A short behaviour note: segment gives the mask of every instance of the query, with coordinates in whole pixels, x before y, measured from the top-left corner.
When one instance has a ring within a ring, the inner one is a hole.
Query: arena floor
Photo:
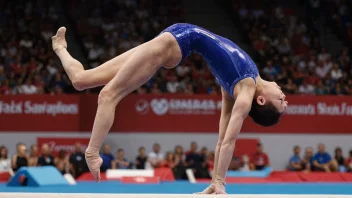
[[[54,197],[81,198],[88,197],[86,198],[105,197],[130,198],[134,197],[141,198],[174,198],[178,197],[183,198],[197,198],[203,195],[193,195],[194,192],[202,191],[209,184],[205,183],[190,184],[189,182],[164,182],[160,184],[122,184],[117,181],[103,181],[99,183],[91,182],[78,182],[77,185],[69,186],[54,186],[32,187],[9,187],[4,183],[0,184],[0,198],[10,197],[11,198],[18,197],[22,198],[41,197],[49,198]],[[336,198],[344,197],[346,196],[328,196],[331,195],[347,195],[346,197],[352,197],[352,183],[268,183],[266,184],[229,184],[226,186],[227,192],[231,195],[221,196],[225,198],[230,198],[234,197],[239,198],[264,198],[268,197],[277,198],[303,197],[312,198],[319,197],[323,198],[327,197]],[[17,194],[20,192],[26,194]],[[13,194],[4,194],[6,193],[15,193]],[[47,193],[55,193],[53,194],[45,194]]]
[[[212,197],[233,198],[346,198],[352,196],[344,195],[210,195],[176,194],[76,194],[70,194],[36,193],[0,193],[0,198],[64,198],[62,197],[69,198],[197,198]]]

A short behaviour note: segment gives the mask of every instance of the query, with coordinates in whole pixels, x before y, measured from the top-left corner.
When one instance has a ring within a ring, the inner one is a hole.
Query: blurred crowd
[[[126,159],[124,148],[119,148],[116,153],[113,153],[109,144],[104,144],[100,153],[103,160],[101,171],[104,172],[109,169],[147,169],[170,168],[177,180],[187,179],[186,169],[192,169],[196,178],[210,179],[214,164],[215,156],[214,151],[209,151],[207,147],[198,148],[197,142],[191,142],[190,147],[188,150],[179,145],[175,146],[175,150],[166,152],[162,151],[161,145],[157,143],[153,145],[152,150],[148,153],[144,147],[138,148],[138,153],[135,159]],[[43,144],[39,151],[37,145],[31,145],[28,152],[27,147],[24,143],[18,143],[16,153],[12,156],[8,156],[8,152],[6,146],[0,146],[0,172],[12,170],[11,171],[16,172],[19,168],[29,166],[54,166],[63,174],[70,173],[76,178],[89,171],[86,164],[84,152],[80,143],[75,143],[75,150],[71,153],[65,150],[60,150],[56,156],[51,154],[51,149],[48,144]],[[287,165],[287,171],[322,172],[352,172],[352,149],[347,157],[343,156],[342,148],[336,148],[334,156],[325,151],[325,144],[319,144],[315,153],[313,147],[307,147],[303,156],[301,156],[301,147],[296,145],[293,149],[293,154],[290,158]],[[257,144],[256,152],[247,157],[247,155],[239,156],[234,155],[230,165],[229,170],[243,171],[260,170],[270,166],[270,162],[268,154],[264,151],[262,143]]]
[[[75,39],[88,61],[87,69],[96,67],[116,56],[157,36],[160,31],[172,24],[178,22],[184,22],[184,6],[175,0],[166,1],[158,0],[118,0],[92,1],[78,0],[61,2],[64,11],[59,13],[58,8],[47,1],[41,0],[33,0],[22,3],[18,0],[12,1],[1,1],[0,20],[0,94],[38,94],[45,93],[54,94],[71,93],[75,92],[68,78],[52,50],[50,39],[57,29],[61,14],[66,16],[66,23],[70,23]],[[295,10],[281,6],[276,3],[268,3],[256,1],[233,0],[231,12],[243,36],[255,51],[254,59],[264,79],[277,81],[287,94],[342,95],[352,95],[352,77],[351,46],[352,42],[351,9],[351,1],[338,0],[313,0],[307,1],[307,14],[303,16],[296,14]],[[198,54],[193,54],[183,64],[172,70],[159,69],[153,78],[135,92],[139,94],[154,93],[220,94],[220,87],[209,70],[205,61]],[[328,49],[323,46],[316,21],[321,17],[321,12],[328,13],[324,15],[329,26],[333,31],[346,45],[338,54],[330,54]]]
[[[272,80],[278,82],[286,93],[293,94],[306,94],[323,95],[327,94],[338,95],[352,95],[352,67],[350,45],[346,44],[346,47],[342,48],[339,54],[335,55],[328,53],[329,50],[322,46],[319,31],[321,27],[316,25],[316,23],[324,9],[323,5],[328,2],[332,3],[339,2],[340,9],[344,9],[343,13],[343,17],[350,16],[347,1],[333,1],[311,0],[306,2],[306,17],[298,17],[293,9],[287,8],[274,3],[250,3],[253,1],[233,1],[232,7],[237,19],[241,26],[244,35],[252,45],[255,50],[259,68],[264,79]],[[341,25],[347,27],[348,19],[344,20],[345,25]],[[331,16],[338,17],[338,15],[332,13]]]

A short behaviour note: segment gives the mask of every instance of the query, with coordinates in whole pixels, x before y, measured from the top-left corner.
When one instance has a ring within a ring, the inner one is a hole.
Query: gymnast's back
[[[169,32],[175,37],[180,47],[182,54],[182,62],[193,52],[198,53],[205,59],[211,71],[221,86],[229,93],[232,98],[234,98],[233,89],[238,82],[245,78],[253,78],[255,80],[259,73],[255,64],[248,54],[246,53],[234,43],[228,39],[215,34],[205,29],[191,24],[180,23],[170,26],[162,32]]]

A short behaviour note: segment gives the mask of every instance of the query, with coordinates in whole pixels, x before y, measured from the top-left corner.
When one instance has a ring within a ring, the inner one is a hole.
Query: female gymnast
[[[199,53],[207,62],[211,71],[218,81],[222,88],[222,106],[219,127],[219,137],[216,147],[214,171],[211,185],[199,194],[225,194],[225,178],[233,153],[237,136],[247,115],[251,117],[253,121],[263,126],[271,126],[277,123],[285,110],[287,103],[285,96],[278,85],[274,82],[269,82],[262,79],[253,60],[241,49],[235,44],[229,40],[200,27],[190,24],[174,24],[163,31],[154,39],[132,49],[93,69],[85,70],[82,64],[76,60],[68,53],[64,27],[59,28],[56,35],[52,37],[52,43],[53,49],[59,58],[73,85],[78,91],[99,86],[105,85],[98,96],[98,106],[89,144],[85,152],[87,164],[96,181],[100,181],[100,167],[103,161],[99,156],[99,151],[107,134],[113,123],[116,106],[124,97],[148,81],[158,69],[162,67],[170,69],[182,63],[191,52]]]

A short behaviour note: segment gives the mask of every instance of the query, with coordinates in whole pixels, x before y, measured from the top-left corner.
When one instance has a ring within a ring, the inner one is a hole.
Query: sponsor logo
[[[137,101],[136,105],[136,109],[137,113],[143,115],[147,114],[149,109],[149,105],[153,113],[159,116],[162,116],[167,114],[174,115],[212,115],[216,113],[221,110],[221,100],[207,99],[182,99],[174,98],[168,99],[164,98],[158,99],[154,98],[149,103],[145,100],[141,100]]]
[[[79,109],[78,104],[66,104],[61,101],[57,101],[56,103],[49,103],[45,102],[39,103],[35,103],[31,101],[26,101],[16,102],[12,100],[12,101],[8,102],[2,101],[0,99],[0,114],[44,114],[54,116],[62,114],[63,115],[76,115],[79,113]]]
[[[309,115],[316,116],[314,115],[331,116],[352,116],[352,105],[348,105],[347,103],[343,102],[339,104],[328,104],[324,102],[319,102],[316,104],[294,105],[288,105],[286,113],[289,115]]]
[[[137,102],[135,106],[137,113],[141,114],[142,115],[146,115],[148,113],[149,109],[149,104],[147,100],[142,99],[138,101]]]

